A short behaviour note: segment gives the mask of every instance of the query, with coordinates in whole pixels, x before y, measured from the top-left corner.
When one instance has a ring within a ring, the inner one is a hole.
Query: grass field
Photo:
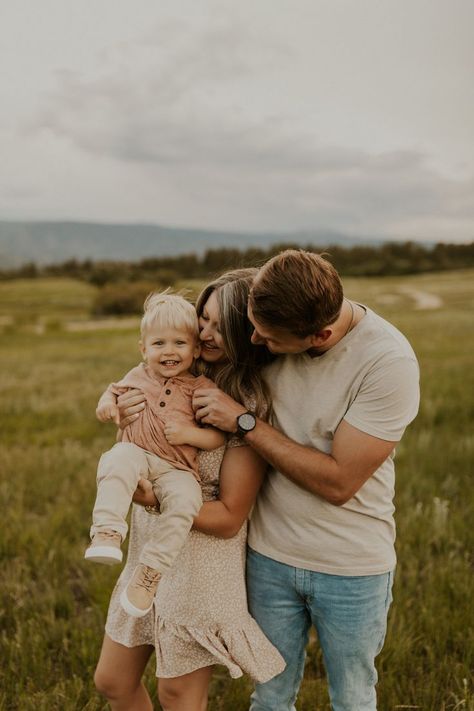
[[[94,288],[81,283],[59,280],[0,282],[0,433],[0,494],[2,506],[0,592],[0,710],[5,711],[97,710],[108,708],[93,688],[92,677],[100,646],[107,606],[117,571],[86,564],[82,558],[95,491],[95,468],[99,453],[112,444],[114,428],[98,424],[94,417],[95,402],[104,385],[137,362],[137,334],[133,326],[86,329]],[[426,711],[474,710],[472,675],[474,656],[472,563],[474,518],[472,489],[473,435],[474,271],[397,278],[345,280],[346,294],[375,308],[408,335],[418,355],[422,372],[422,403],[420,413],[397,450],[397,491],[398,565],[387,640],[378,661],[380,711],[396,709],[422,709]],[[309,645],[305,679],[297,705],[298,711],[327,711],[329,707],[320,653],[314,638]],[[210,711],[246,711],[251,687],[247,678],[231,682],[225,671],[218,669],[213,682]],[[156,701],[152,663],[146,681]],[[436,298],[426,303],[426,294]]]

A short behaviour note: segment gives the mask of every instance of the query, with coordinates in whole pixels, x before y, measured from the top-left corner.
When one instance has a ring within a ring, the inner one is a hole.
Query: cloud
[[[473,180],[452,180],[431,168],[429,156],[417,150],[396,150],[375,154],[365,150],[327,144],[311,130],[309,124],[296,120],[285,104],[285,97],[270,96],[268,77],[289,60],[288,50],[276,42],[261,44],[259,37],[237,23],[218,19],[197,29],[175,20],[151,29],[143,41],[121,45],[104,55],[103,68],[94,76],[84,76],[70,70],[57,74],[57,88],[29,126],[32,132],[47,131],[52,138],[65,141],[98,160],[114,160],[119,171],[131,166],[142,170],[143,180],[168,181],[178,192],[184,209],[192,210],[205,200],[226,227],[289,229],[310,229],[316,226],[389,237],[462,238],[472,238],[474,223],[474,199]]]

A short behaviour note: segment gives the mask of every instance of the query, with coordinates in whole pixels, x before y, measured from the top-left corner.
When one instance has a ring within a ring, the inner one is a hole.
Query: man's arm
[[[254,430],[245,435],[245,441],[276,469],[296,484],[335,505],[342,505],[352,498],[368,479],[389,456],[396,444],[364,433],[343,420],[335,432],[331,454],[324,453],[314,448],[302,445],[289,438],[264,421],[257,419],[257,424]],[[214,389],[196,391],[193,403],[196,409],[197,420],[216,426],[225,431],[236,432],[236,417],[245,412],[245,408],[221,391]]]
[[[288,478],[303,488],[335,505],[342,505],[352,498],[362,486],[387,458],[397,443],[379,439],[358,430],[343,420],[336,430],[331,454],[326,454],[317,449],[301,445],[287,437],[266,423],[259,421],[255,429],[245,436],[245,440],[263,457]]]

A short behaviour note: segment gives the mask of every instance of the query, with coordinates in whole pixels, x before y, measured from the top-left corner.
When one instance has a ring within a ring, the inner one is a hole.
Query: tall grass
[[[99,453],[112,444],[114,428],[97,424],[93,414],[98,393],[109,381],[137,362],[137,334],[132,330],[67,332],[63,326],[68,320],[86,318],[95,290],[64,280],[0,283],[0,316],[13,316],[0,335],[0,471],[0,498],[2,504],[0,590],[0,710],[45,711],[100,710],[108,707],[92,687],[93,669],[98,656],[109,597],[117,571],[86,564],[82,558],[95,491],[94,474]],[[474,710],[472,675],[474,657],[472,561],[473,531],[472,463],[473,459],[473,331],[474,271],[398,279],[346,280],[346,293],[385,315],[407,335],[416,349],[422,369],[422,402],[419,416],[397,449],[397,491],[398,565],[386,644],[379,658],[379,709],[384,710],[414,708],[429,711]],[[297,705],[298,711],[328,710],[329,705],[318,641],[312,638],[308,648],[306,674]],[[218,669],[212,683],[210,711],[245,711],[251,687],[248,678],[231,682],[224,669]],[[444,305],[438,310],[416,311],[411,296],[401,288],[422,290],[441,296]],[[149,664],[146,681],[157,707],[153,663]],[[54,319],[54,326],[36,333],[37,320]]]

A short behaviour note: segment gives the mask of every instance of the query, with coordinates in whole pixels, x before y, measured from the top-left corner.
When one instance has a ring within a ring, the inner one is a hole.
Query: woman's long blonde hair
[[[255,412],[260,417],[268,418],[271,406],[266,385],[261,376],[261,369],[274,358],[265,347],[251,344],[251,338],[253,327],[247,316],[247,307],[250,290],[258,268],[243,268],[227,272],[208,284],[198,296],[195,308],[199,318],[202,314],[206,303],[212,293],[216,294],[219,311],[219,327],[228,361],[224,363],[209,364],[205,363],[203,367],[204,373],[214,381],[218,387],[242,404],[248,403],[249,398],[255,399]]]

